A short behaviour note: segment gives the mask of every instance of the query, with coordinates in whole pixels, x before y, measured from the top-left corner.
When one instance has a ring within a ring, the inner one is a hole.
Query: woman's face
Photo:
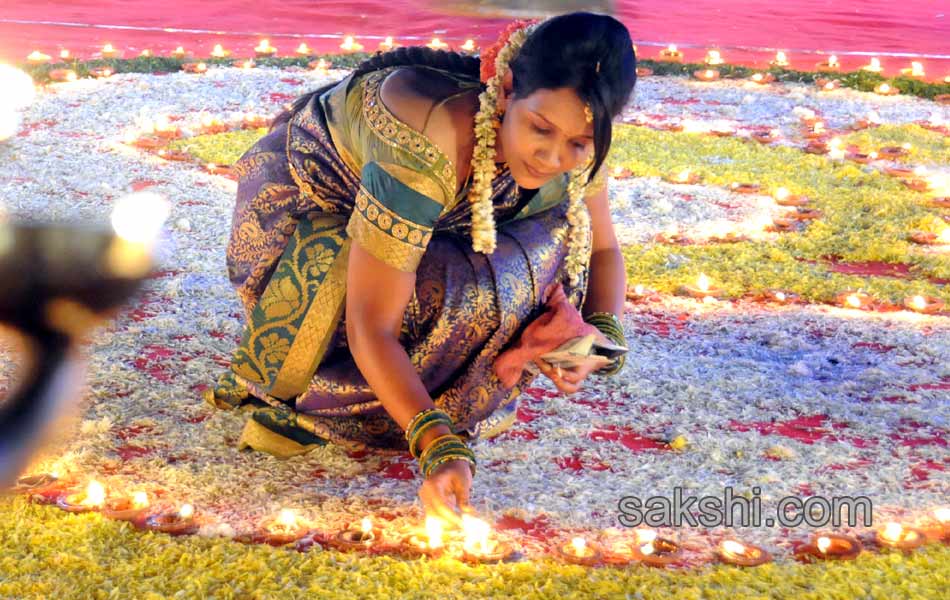
[[[536,189],[557,176],[585,163],[593,152],[593,124],[587,122],[584,104],[574,90],[569,88],[540,89],[524,98],[512,97],[506,88],[505,112],[496,147],[496,159],[506,162],[516,183],[523,188]]]

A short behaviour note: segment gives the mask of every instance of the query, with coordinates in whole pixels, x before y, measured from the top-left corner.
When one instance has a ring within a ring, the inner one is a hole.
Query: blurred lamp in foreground
[[[117,203],[110,228],[73,224],[52,224],[6,221],[0,215],[0,323],[20,341],[19,347],[24,348],[18,385],[0,405],[0,489],[12,482],[35,450],[41,446],[50,424],[67,412],[81,389],[82,363],[75,351],[85,336],[111,316],[133,295],[152,268],[152,254],[162,225],[168,214],[168,204],[155,194],[137,194],[122,199]]]

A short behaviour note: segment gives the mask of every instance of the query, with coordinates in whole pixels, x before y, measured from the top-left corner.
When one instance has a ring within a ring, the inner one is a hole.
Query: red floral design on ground
[[[778,435],[799,441],[808,444],[812,444],[819,441],[846,441],[857,447],[862,448],[876,445],[877,441],[858,437],[836,435],[833,430],[838,429],[845,429],[850,426],[845,423],[826,422],[830,418],[826,415],[820,414],[795,418],[785,421],[763,422],[743,422],[733,419],[729,421],[728,428],[734,431],[747,432],[754,429],[763,435]]]

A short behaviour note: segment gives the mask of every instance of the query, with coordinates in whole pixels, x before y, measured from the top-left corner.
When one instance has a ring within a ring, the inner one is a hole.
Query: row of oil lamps
[[[712,302],[723,294],[723,289],[714,286],[712,280],[704,273],[700,273],[694,284],[686,284],[680,287],[680,294],[700,300],[706,303]],[[943,301],[935,297],[918,294],[904,298],[903,307],[913,312],[924,314],[934,314],[942,312],[946,305]],[[876,303],[875,299],[869,294],[859,291],[845,291],[836,295],[834,304],[843,308],[866,310],[872,309]],[[762,299],[784,305],[795,304],[800,301],[799,296],[791,292],[774,289],[761,294]],[[639,301],[657,296],[657,292],[640,283],[629,288],[626,293],[626,299],[630,301]]]
[[[684,55],[674,43],[659,51],[658,59],[667,62],[683,62]],[[912,61],[909,67],[900,69],[900,75],[921,80],[927,76],[922,62]],[[277,56],[279,49],[270,44],[269,39],[261,39],[254,49],[256,56],[261,58]],[[831,73],[841,72],[841,65],[836,55],[830,55],[828,59],[816,64],[816,69],[822,72]],[[365,46],[357,42],[355,36],[345,36],[339,47],[344,53],[362,52]],[[707,51],[704,62],[709,67],[719,66],[727,63],[719,50],[712,49]],[[778,51],[769,66],[781,68],[790,68],[791,64],[785,51]],[[43,64],[51,61],[52,57],[38,50],[35,50],[27,56],[27,61],[34,64]],[[120,58],[123,53],[108,42],[100,51],[100,55],[105,59]],[[884,69],[879,58],[875,57],[860,70],[876,73],[882,73]],[[399,46],[392,36],[388,36],[377,45],[380,51],[387,51]],[[210,55],[216,58],[227,58],[231,53],[220,44],[216,44]],[[315,52],[303,41],[293,52],[299,56],[312,56]],[[479,48],[473,39],[468,39],[457,48],[464,52],[476,52]],[[450,45],[436,36],[426,46],[435,49],[450,49]],[[184,58],[189,54],[181,45],[169,54],[178,58]],[[59,59],[66,60],[71,58],[70,52],[64,48],[59,54]],[[763,73],[753,80],[760,82],[768,78],[768,74]],[[146,56],[153,55],[146,49],[141,55]],[[950,82],[950,74],[944,80]]]
[[[493,534],[490,525],[485,521],[464,513],[460,533],[446,532],[441,518],[426,517],[424,530],[413,531],[397,540],[390,540],[367,516],[325,540],[339,550],[368,550],[390,549],[407,555],[434,557],[451,553],[450,547],[460,548],[465,561],[489,563],[505,561],[515,556],[515,548]],[[200,525],[193,506],[187,503],[173,510],[152,511],[146,492],[141,491],[122,497],[108,497],[102,484],[93,480],[81,491],[59,487],[59,479],[50,473],[20,477],[14,488],[15,492],[31,494],[34,499],[53,502],[62,509],[73,513],[98,512],[110,519],[129,521],[145,529],[179,535],[196,533]],[[673,540],[661,537],[652,529],[634,529],[634,536],[624,536],[606,543],[593,543],[580,535],[556,544],[553,552],[566,562],[582,565],[623,565],[638,562],[651,566],[662,567],[680,563],[684,555],[684,549]],[[910,551],[929,541],[950,542],[950,508],[937,508],[930,514],[921,527],[909,527],[891,521],[875,532],[875,541],[882,547]],[[823,559],[844,560],[855,558],[864,548],[859,540],[848,535],[826,532],[813,534],[809,542],[798,546],[794,556],[801,560]],[[259,532],[242,540],[279,545],[294,543],[315,532],[291,509],[283,509],[276,515],[264,519],[259,526]],[[725,539],[719,545],[715,553],[722,562],[739,566],[757,566],[773,560],[765,548],[733,539]]]

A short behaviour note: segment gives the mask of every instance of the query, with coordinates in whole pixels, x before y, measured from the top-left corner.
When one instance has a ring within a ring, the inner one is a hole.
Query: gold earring
[[[585,115],[587,123],[593,123],[594,119],[594,117],[591,109],[589,105],[585,104],[584,108],[585,112]]]

